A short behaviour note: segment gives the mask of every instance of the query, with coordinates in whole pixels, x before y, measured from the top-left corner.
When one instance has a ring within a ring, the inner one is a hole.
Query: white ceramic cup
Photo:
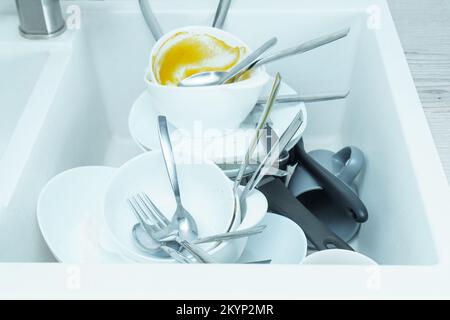
[[[167,86],[157,83],[153,73],[153,69],[150,64],[145,79],[148,91],[155,102],[155,107],[160,115],[164,115],[168,118],[169,122],[179,129],[184,129],[191,133],[208,129],[207,135],[212,136],[224,135],[231,130],[235,130],[248,115],[255,105],[265,85],[271,79],[263,67],[256,68],[249,79],[229,84],[198,87],[185,87]],[[237,38],[229,33],[215,28],[200,26],[192,26],[173,30],[160,38],[153,48],[150,61],[154,60],[153,56],[164,42],[176,33],[184,31],[194,33],[206,33],[224,40],[231,45],[240,45],[250,50],[247,45]]]

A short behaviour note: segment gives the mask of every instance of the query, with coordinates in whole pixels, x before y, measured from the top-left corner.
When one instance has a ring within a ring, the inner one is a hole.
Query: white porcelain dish
[[[208,135],[207,133],[200,131],[194,134],[177,131],[173,125],[169,127],[174,150],[178,157],[190,157],[193,155],[200,159],[210,159],[217,163],[233,163],[242,161],[244,157],[250,140],[254,133],[254,129],[260,114],[262,108],[255,108],[240,126],[239,130],[231,131],[227,136]],[[154,107],[157,103],[151,94],[144,91],[135,102],[129,115],[128,121],[129,129],[134,140],[145,150],[157,150],[160,148],[157,134],[157,120],[158,112]],[[307,115],[306,108],[304,103],[294,103],[292,104],[281,104],[275,105],[270,117],[273,129],[280,136],[288,127],[292,118],[302,109],[304,116],[304,122],[287,147],[289,149],[293,147],[301,137],[307,126]],[[293,94],[296,92],[288,85],[283,82],[279,90],[280,94]],[[260,156],[264,155],[265,149],[260,143],[257,151]],[[271,86],[269,83],[264,89],[263,95],[267,96]]]
[[[330,249],[312,253],[305,258],[302,264],[309,265],[377,265],[377,263],[372,259],[358,252],[339,249]]]
[[[178,128],[192,133],[196,130],[206,130],[217,135],[224,135],[229,130],[237,129],[253,108],[264,87],[270,79],[263,67],[255,69],[249,79],[229,84],[212,86],[194,87],[184,87],[168,86],[157,83],[150,66],[145,79],[148,92],[154,101],[153,107],[161,114],[166,116],[170,122]],[[163,36],[155,45],[152,53],[151,62],[159,45],[175,34],[184,31],[192,33],[207,33],[227,41],[232,40],[232,44],[242,46],[250,50],[244,43],[225,31],[214,28],[193,26],[180,28],[172,31]]]
[[[253,190],[246,199],[246,211],[243,215],[242,223],[234,222],[232,229],[235,230],[240,230],[250,228],[262,224],[262,222],[267,213],[267,209],[268,205],[265,196],[257,190]],[[218,247],[209,252],[213,254],[218,263],[243,263],[253,261],[260,261],[258,260],[247,260],[242,258],[242,254],[246,249],[248,245],[248,239],[252,238],[253,236],[249,238],[242,238],[220,243]],[[131,261],[143,263],[154,262],[154,259],[134,248],[134,254],[128,254],[127,257]],[[164,262],[174,263],[173,259],[164,259]],[[243,191],[243,186],[239,188]]]
[[[295,223],[289,219],[280,215],[273,213],[268,213],[260,223],[268,226],[262,233],[249,238],[245,249],[241,257],[241,261],[255,261],[272,260],[270,264],[299,264],[305,259],[307,252],[307,239],[302,229]]]
[[[41,191],[37,207],[37,218],[40,230],[47,244],[58,261],[66,263],[100,263],[123,262],[123,258],[114,250],[108,250],[111,245],[106,233],[102,207],[102,199],[111,179],[117,168],[93,166],[94,167],[82,167],[69,170],[59,174],[50,180]]]
[[[150,54],[149,63],[147,70],[147,79],[156,84],[162,84],[158,81],[158,77],[154,73],[154,71],[157,67],[159,60],[164,57],[164,48],[162,53],[161,50],[162,47],[166,47],[166,50],[170,50],[170,42],[175,39],[173,45],[177,43],[176,39],[182,35],[181,39],[183,39],[198,35],[208,35],[222,41],[227,45],[234,47],[239,47],[243,48],[244,52],[241,52],[242,55],[239,60],[251,51],[248,45],[241,40],[235,35],[224,30],[206,26],[183,26],[183,27],[174,29],[166,33],[160,38],[156,42],[153,46]]]
[[[152,151],[139,156],[129,161],[118,169],[105,193],[104,204],[104,212],[107,226],[111,234],[125,255],[133,259],[145,258],[145,260],[159,262],[168,260],[163,258],[143,255],[138,251],[131,237],[130,231],[137,220],[127,205],[126,199],[138,193],[146,192],[158,208],[170,219],[174,213],[176,208],[175,200],[165,167],[161,151]],[[192,164],[177,163],[177,169],[183,206],[190,212],[196,221],[200,238],[201,237],[222,233],[237,227],[240,220],[240,209],[235,210],[235,203],[232,188],[228,179],[218,167],[212,163]],[[219,251],[215,243],[201,245],[206,250],[211,250],[212,255]]]

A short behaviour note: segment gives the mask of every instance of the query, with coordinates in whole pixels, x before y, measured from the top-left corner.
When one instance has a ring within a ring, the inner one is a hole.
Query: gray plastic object
[[[368,216],[368,212],[366,207],[359,197],[354,191],[351,186],[364,164],[364,157],[362,152],[358,149],[354,147],[348,147],[343,149],[326,160],[322,160],[329,169],[324,168],[321,164],[305,151],[302,140],[294,147],[295,156],[298,161],[300,166],[294,173],[290,183],[289,188],[294,196],[299,196],[305,189],[301,186],[303,185],[300,168],[302,168],[310,173],[313,183],[321,187],[328,197],[341,207],[345,213],[359,223],[367,222]]]
[[[347,242],[352,240],[358,232],[361,224],[347,214],[345,214],[345,207],[341,204],[331,199],[314,176],[300,164],[296,169],[289,183],[289,188],[293,195],[327,226],[340,237]],[[358,196],[358,192],[354,182],[355,179],[363,167],[365,162],[363,153],[358,148],[352,147],[347,147],[336,153],[328,150],[315,150],[308,153],[311,157],[325,169],[341,180]]]
[[[281,180],[277,178],[271,178],[271,181],[261,184],[258,188],[265,196],[268,200],[269,210],[273,212],[284,216],[290,219],[296,223],[301,227],[310,243],[318,250],[323,250],[336,248],[349,250],[353,251],[352,247],[346,242],[334,233],[313,214],[301,203],[296,199]]]

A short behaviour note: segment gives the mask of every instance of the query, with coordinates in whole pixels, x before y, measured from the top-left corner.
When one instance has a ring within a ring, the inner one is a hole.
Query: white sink
[[[15,126],[31,95],[35,84],[49,55],[44,52],[34,53],[15,51],[11,52],[5,52],[0,54],[0,83],[5,84],[0,87],[0,101],[2,101],[2,106],[0,120],[0,157],[1,157],[14,130]]]
[[[351,25],[352,31],[348,38],[305,55],[269,65],[269,72],[279,70],[287,82],[302,93],[352,90],[345,101],[308,105],[308,126],[305,139],[307,149],[322,147],[336,149],[351,144],[363,150],[367,158],[367,167],[358,181],[361,195],[369,210],[370,218],[363,226],[356,244],[357,249],[380,263],[380,267],[245,265],[213,265],[209,266],[111,265],[80,266],[84,284],[77,292],[80,296],[108,292],[109,297],[122,297],[132,293],[135,297],[182,298],[189,294],[191,298],[203,297],[264,298],[396,297],[441,296],[450,293],[450,267],[449,232],[450,192],[385,1],[380,0],[256,1],[236,1],[225,27],[255,46],[273,34],[278,35],[280,47]],[[140,152],[128,133],[127,119],[130,108],[145,86],[142,80],[153,41],[140,14],[137,3],[129,1],[74,1],[82,10],[82,29],[68,31],[64,36],[47,42],[32,43],[29,50],[46,50],[59,57],[60,68],[57,77],[49,77],[42,84],[54,89],[39,94],[44,101],[33,112],[26,109],[36,101],[33,95],[21,102],[11,117],[19,120],[0,164],[0,178],[7,182],[0,186],[3,208],[0,212],[0,260],[6,262],[53,261],[41,237],[34,217],[37,197],[42,186],[54,175],[66,169],[83,165],[119,165]],[[16,264],[0,264],[0,283],[7,277],[27,284],[22,286],[51,296],[75,295],[63,283],[69,269],[62,264]],[[215,8],[215,1],[156,0],[151,1],[164,30],[190,24],[210,24]],[[23,55],[5,56],[19,63],[25,59],[37,75],[28,79],[30,89],[22,88],[25,96],[39,80],[39,71],[49,67],[48,53],[36,54],[26,49]],[[374,31],[367,27],[367,10],[372,4],[380,7],[382,28]],[[29,42],[14,37],[16,22],[12,18],[0,32],[0,44],[3,37],[25,48]],[[10,280],[5,284],[21,293],[16,281]],[[214,276],[205,282],[205,272]],[[177,292],[168,291],[177,282]],[[23,164],[16,168],[16,160]]]

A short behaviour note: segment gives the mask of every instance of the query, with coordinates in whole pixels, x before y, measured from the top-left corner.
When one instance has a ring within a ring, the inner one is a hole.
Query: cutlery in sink
[[[207,86],[223,84],[234,78],[238,78],[249,70],[275,61],[298,54],[304,53],[314,49],[346,37],[350,33],[350,28],[346,28],[336,32],[310,40],[293,47],[282,50],[266,57],[260,58],[260,56],[277,42],[277,38],[273,38],[266,42],[262,46],[251,53],[239,63],[229,71],[210,71],[198,73],[186,78],[181,81],[180,86],[186,87],[199,86]]]
[[[133,212],[143,228],[146,232],[154,240],[152,247],[146,246],[146,250],[156,253],[162,250],[164,251],[177,261],[185,263],[187,258],[183,259],[182,255],[179,251],[181,247],[190,253],[199,263],[215,263],[214,258],[201,248],[180,237],[176,232],[172,233],[173,237],[170,237],[163,231],[170,226],[171,222],[163,215],[158,211],[154,211],[145,204],[140,196],[137,195],[127,199],[127,202],[132,212]]]
[[[154,204],[146,194],[142,193],[128,199],[127,201],[131,210],[135,215],[139,222],[133,227],[132,234],[133,238],[140,249],[144,252],[151,254],[157,253],[161,250],[163,250],[178,262],[183,263],[188,263],[191,261],[181,253],[177,247],[181,246],[194,256],[197,261],[201,263],[211,263],[216,261],[206,252],[196,245],[211,242],[224,241],[242,238],[258,234],[262,232],[267,226],[261,225],[251,228],[215,235],[197,239],[190,243],[182,239],[175,233],[164,238],[161,238],[159,232],[171,223]]]

